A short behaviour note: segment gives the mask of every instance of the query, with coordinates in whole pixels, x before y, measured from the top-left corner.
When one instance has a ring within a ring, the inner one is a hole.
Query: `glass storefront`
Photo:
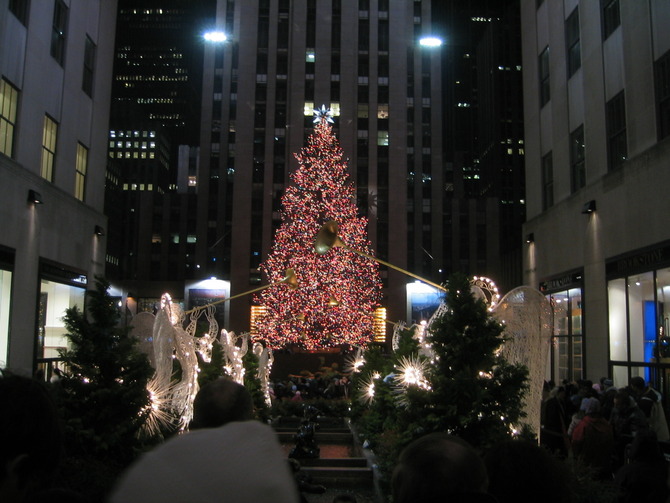
[[[12,284],[12,274],[14,259],[14,252],[8,248],[0,247],[0,368],[6,367],[8,358],[9,344],[9,326]]]
[[[670,241],[651,248],[644,249],[611,259],[606,262],[609,329],[609,364],[615,387],[620,387],[628,385],[632,377],[640,376],[663,395],[666,406],[670,392],[670,277]]]
[[[58,350],[68,348],[68,342],[65,336],[67,332],[62,319],[67,309],[76,306],[84,310],[85,288],[73,286],[46,280],[42,280],[41,285],[39,303],[38,346],[38,358],[59,358]]]
[[[584,346],[582,276],[581,272],[572,272],[540,282],[540,290],[544,292],[552,308],[552,343],[550,347],[550,366],[548,378],[559,384],[564,380],[572,381],[585,378],[584,359],[583,350]]]
[[[6,365],[8,355],[9,333],[9,317],[11,290],[12,272],[8,270],[0,269],[0,368],[4,368]]]
[[[668,326],[670,322],[670,268],[659,269],[627,275],[621,278],[616,278],[608,280],[609,348],[615,386],[626,386],[632,376],[641,376],[659,390],[666,387],[666,373],[670,367],[670,338],[668,334]],[[670,390],[666,389],[664,395]]]
[[[59,366],[60,355],[58,350],[69,348],[69,342],[65,336],[67,332],[63,319],[67,309],[77,306],[80,310],[84,311],[85,305],[87,278],[84,274],[72,271],[54,263],[42,261],[40,265],[40,290],[38,302],[37,346],[36,357],[37,372],[43,374],[46,379],[50,378],[53,368]]]

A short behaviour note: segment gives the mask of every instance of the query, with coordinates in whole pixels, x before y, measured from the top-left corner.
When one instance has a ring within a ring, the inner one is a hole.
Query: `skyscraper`
[[[335,131],[348,159],[351,178],[356,184],[358,209],[370,222],[368,232],[378,258],[439,284],[453,271],[490,276],[508,289],[520,283],[520,226],[524,215],[518,15],[513,2],[404,1],[327,0],[323,1],[256,0],[252,1],[219,1],[208,27],[226,32],[227,42],[197,42],[204,55],[203,99],[197,174],[192,171],[183,197],[170,192],[138,191],[134,216],[144,230],[127,250],[125,261],[135,264],[123,276],[126,286],[147,305],[156,300],[162,287],[170,287],[174,297],[189,296],[189,282],[213,277],[230,281],[233,294],[245,292],[265,282],[257,267],[268,253],[278,224],[281,197],[297,164],[292,155],[300,150],[312,128],[313,109],[325,105],[335,112]],[[391,320],[419,321],[425,314],[411,313],[411,277],[383,267],[384,304]],[[234,301],[227,329],[249,330],[249,297]],[[431,33],[446,41],[441,47],[426,47],[418,41]],[[156,95],[148,81],[144,96]]]
[[[213,16],[214,0],[200,0],[188,3],[172,0],[123,0],[119,2],[109,143],[110,169],[118,175],[109,181],[106,212],[110,215],[111,224],[107,268],[108,275],[115,280],[123,280],[126,286],[135,292],[134,281],[147,282],[185,279],[179,272],[188,261],[185,254],[168,244],[195,233],[186,227],[186,221],[164,220],[160,217],[181,209],[187,198],[177,196],[180,146],[195,147],[199,140],[199,129],[202,53],[200,34],[208,16]]]
[[[198,195],[198,223],[196,259],[206,276],[230,277],[233,295],[263,282],[257,267],[272,245],[273,231],[279,223],[280,198],[296,165],[293,153],[298,152],[311,128],[314,108],[324,105],[335,113],[335,129],[349,162],[352,179],[356,181],[359,210],[369,218],[369,231],[377,256],[397,266],[436,277],[442,264],[443,244],[438,229],[442,216],[443,186],[440,52],[418,45],[419,37],[432,31],[430,2],[352,1],[348,0],[292,2],[288,1],[218,1],[216,26],[228,35],[228,43],[205,47],[203,107]],[[385,301],[394,319],[406,318],[406,276],[393,270],[383,271]],[[232,301],[230,326],[234,329],[249,327],[249,297]],[[420,257],[423,248],[436,259],[424,268]]]

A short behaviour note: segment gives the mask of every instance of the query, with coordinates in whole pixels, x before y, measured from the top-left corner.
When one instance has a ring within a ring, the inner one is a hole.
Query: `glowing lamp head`
[[[419,40],[419,44],[423,47],[437,47],[441,46],[443,42],[440,38],[433,36],[424,36]]]
[[[203,37],[206,41],[210,42],[221,43],[227,41],[227,35],[223,32],[218,30],[209,31],[204,33]]]

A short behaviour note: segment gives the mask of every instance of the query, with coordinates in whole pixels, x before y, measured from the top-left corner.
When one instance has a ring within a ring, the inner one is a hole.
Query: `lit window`
[[[17,112],[18,90],[7,81],[3,78],[0,82],[0,152],[11,158],[13,151],[13,138]]]
[[[308,50],[306,53],[306,62],[309,63],[314,63],[315,61],[315,52],[312,50]]]
[[[330,109],[334,117],[340,116],[340,104],[339,102],[335,102],[330,104]]]
[[[88,158],[88,149],[79,142],[77,145],[75,169],[75,183],[74,196],[81,201],[84,201]]]
[[[305,102],[304,107],[304,116],[312,116],[314,113],[314,103],[312,102]]]
[[[57,123],[48,116],[45,115],[44,119],[43,128],[42,153],[41,162],[41,176],[50,182],[53,181],[53,172],[56,150],[58,127]]]
[[[387,104],[380,104],[378,105],[377,118],[380,119],[387,119],[389,116],[389,105]]]
[[[388,131],[378,131],[378,136],[377,145],[380,146],[388,146],[389,144],[389,135]]]

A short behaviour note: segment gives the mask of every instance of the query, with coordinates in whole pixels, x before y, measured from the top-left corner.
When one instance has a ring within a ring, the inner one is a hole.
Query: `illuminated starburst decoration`
[[[147,391],[151,402],[140,412],[141,415],[146,413],[147,416],[143,426],[139,433],[148,437],[153,437],[170,428],[173,423],[174,416],[171,412],[170,406],[172,389],[170,385],[166,385],[162,383],[154,377],[147,384]]]
[[[326,109],[325,105],[322,105],[320,109],[314,109],[313,113],[314,117],[313,123],[317,124],[322,122],[324,120],[330,123],[334,122],[332,118],[333,114],[331,109]]]
[[[355,373],[360,372],[361,369],[366,362],[364,356],[364,352],[362,348],[357,348],[354,354],[347,355],[344,362],[343,371],[347,373]]]
[[[374,401],[376,385],[375,381],[380,379],[380,374],[377,372],[369,375],[361,381],[360,386],[360,392],[359,400],[364,404],[369,405]]]
[[[397,365],[398,374],[394,376],[395,385],[397,390],[402,391],[411,387],[415,387],[427,390],[431,389],[430,383],[427,378],[427,374],[429,369],[429,362],[418,355],[415,356],[401,357]]]

